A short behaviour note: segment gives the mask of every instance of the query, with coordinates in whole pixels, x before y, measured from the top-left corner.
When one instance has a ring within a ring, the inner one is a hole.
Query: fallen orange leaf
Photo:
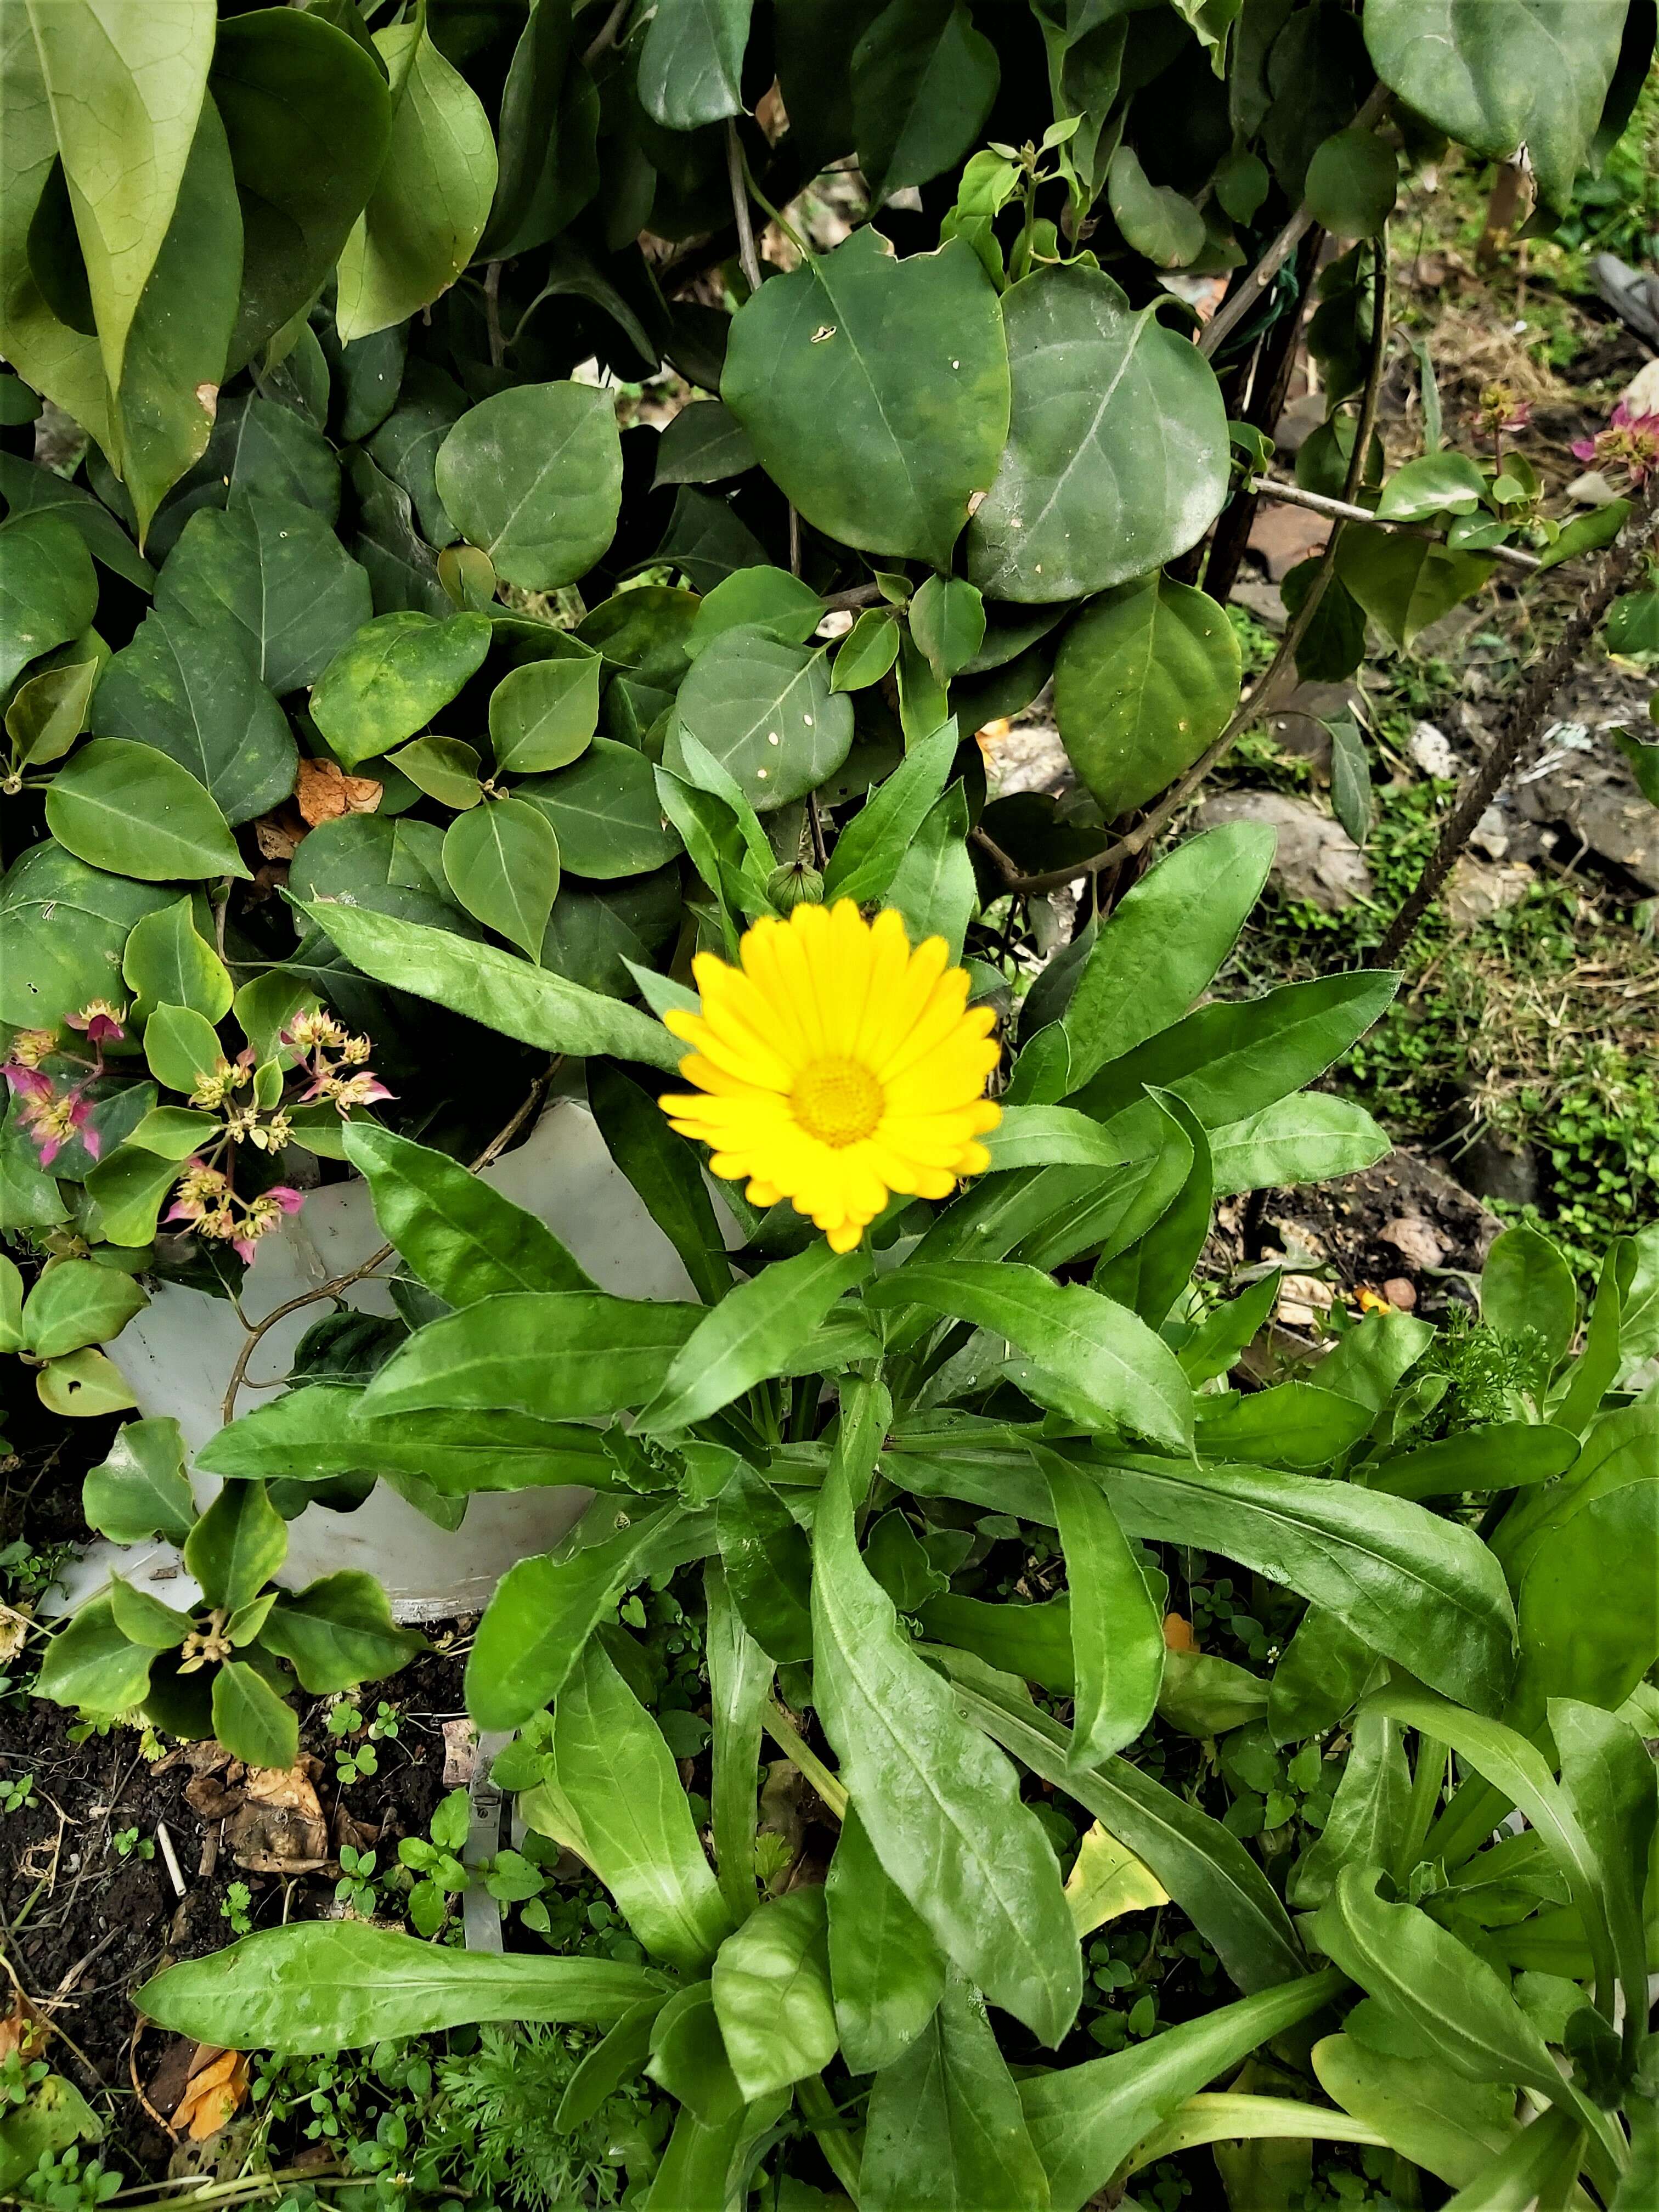
[[[205,2045],[199,2046],[186,2086],[172,2118],[176,2129],[187,2129],[191,2142],[201,2142],[220,2131],[246,2099],[249,2083],[249,2059],[246,2054]]]

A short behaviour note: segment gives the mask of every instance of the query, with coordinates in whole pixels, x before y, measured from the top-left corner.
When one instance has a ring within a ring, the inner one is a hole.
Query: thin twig
[[[735,118],[726,118],[726,160],[729,185],[738,235],[739,262],[751,294],[758,292],[763,281],[753,228],[744,157]]]
[[[1277,478],[1258,476],[1250,479],[1249,489],[1255,495],[1274,503],[1291,506],[1336,520],[1369,524],[1444,544],[1446,534],[1419,522],[1382,517],[1352,501],[1315,492]],[[1475,550],[1504,564],[1523,571],[1534,572],[1543,566],[1540,557],[1514,546],[1499,545]]]
[[[1505,720],[1478,770],[1468,781],[1445,822],[1434,851],[1383,938],[1376,957],[1377,965],[1390,966],[1400,957],[1492,799],[1540,734],[1553,702],[1659,525],[1659,472],[1655,472],[1550,652],[1539,662],[1515,698]]]
[[[844,1819],[849,1801],[848,1790],[811,1751],[775,1698],[769,1698],[762,1706],[761,1719],[765,1730],[816,1791],[823,1805],[838,1820]]]
[[[1295,212],[1241,282],[1237,289],[1211,319],[1199,337],[1199,349],[1206,357],[1213,355],[1223,341],[1249,313],[1316,221],[1305,204]],[[1352,128],[1370,129],[1381,119],[1391,97],[1389,88],[1379,82],[1354,118]]]
[[[388,1242],[356,1267],[277,1306],[250,1330],[236,1358],[222,1405],[222,1422],[228,1425],[234,1418],[235,1399],[246,1382],[248,1360],[263,1338],[278,1322],[314,1303],[336,1297],[377,1271],[393,1254],[396,1247]],[[480,1172],[498,1157],[542,1101],[561,1060],[555,1058],[507,1122],[471,1164],[471,1172]]]
[[[631,4],[631,0],[617,0],[599,32],[585,51],[581,58],[583,66],[591,69],[597,59],[615,43]]]
[[[1267,672],[1217,738],[1136,828],[1089,860],[1029,876],[977,826],[969,835],[994,862],[1009,890],[1030,894],[1058,889],[1085,875],[1096,875],[1146,851],[1190,799],[1212,769],[1243,733],[1270,712],[1287,672],[1293,671],[1296,652],[1310,629],[1332,575],[1344,522],[1335,522],[1319,568]],[[1377,241],[1376,303],[1370,357],[1345,488],[1349,499],[1359,489],[1366,452],[1375,431],[1387,341],[1387,231]]]

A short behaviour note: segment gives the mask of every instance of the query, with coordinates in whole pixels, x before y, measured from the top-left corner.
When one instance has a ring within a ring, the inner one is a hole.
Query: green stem
[[[838,1820],[845,1818],[849,1800],[847,1790],[808,1747],[775,1699],[768,1699],[762,1710],[762,1722],[766,1731],[814,1788],[824,1804]]]
[[[842,2118],[821,2076],[810,2076],[794,2085],[797,2102],[817,2140],[827,2160],[855,2207],[860,2203],[861,2157],[851,2128]]]
[[[744,182],[749,194],[801,255],[805,261],[810,262],[817,258],[813,250],[782,213],[772,205],[757,185],[746,155],[739,144],[738,152]]]
[[[1432,1738],[1420,1735],[1397,1873],[1402,1882],[1418,1863],[1447,1776],[1447,1746]]]

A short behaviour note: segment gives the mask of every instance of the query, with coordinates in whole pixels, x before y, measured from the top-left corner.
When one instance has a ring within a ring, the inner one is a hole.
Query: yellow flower
[[[708,953],[692,963],[702,996],[701,1014],[672,1009],[664,1018],[672,1033],[693,1047],[679,1067],[697,1093],[665,1095],[659,1102],[679,1133],[710,1146],[714,1173],[727,1179],[747,1178],[750,1201],[765,1206],[786,1198],[818,1225],[836,1252],[853,1249],[893,1192],[943,1199],[958,1177],[983,1171],[990,1156],[975,1138],[997,1126],[1001,1110],[981,1096],[1000,1054],[989,1008],[968,1009],[969,979],[937,936],[911,950],[901,915],[889,908],[867,923],[850,900],[798,906],[786,921],[763,919],[742,938],[738,969]]]

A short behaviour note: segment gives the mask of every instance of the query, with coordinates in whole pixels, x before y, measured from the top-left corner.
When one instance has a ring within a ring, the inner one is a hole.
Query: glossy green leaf
[[[847,692],[870,687],[886,675],[897,658],[901,639],[899,627],[890,611],[871,607],[861,611],[836,650],[831,676],[831,691]]]
[[[740,86],[744,52],[749,33],[752,0],[660,0],[647,27],[639,58],[639,98],[647,114],[658,124],[674,131],[688,131],[742,112],[744,105]]]
[[[122,978],[135,996],[134,1013],[141,1021],[162,1003],[186,1007],[211,1023],[221,1021],[231,1008],[232,990],[229,975],[222,960],[195,929],[191,900],[182,898],[140,919],[128,938],[122,959]]]
[[[766,811],[805,796],[842,764],[853,743],[853,714],[850,700],[831,691],[827,651],[787,644],[750,625],[720,633],[697,658],[677,698],[678,728],[705,747],[757,809]],[[675,767],[675,744],[672,737],[665,762]]]
[[[214,1025],[205,1016],[183,1006],[159,1006],[146,1024],[144,1047],[147,1064],[159,1083],[167,1089],[186,1094],[192,1092],[202,1077],[216,1073],[225,1058]]]
[[[156,1236],[159,1213],[178,1173],[177,1163],[145,1152],[129,1142],[100,1162],[88,1175],[84,1189],[95,1209],[88,1224],[99,1237],[115,1245],[131,1249],[149,1245]]]
[[[575,656],[535,660],[509,672],[491,694],[489,708],[490,737],[498,765],[504,772],[520,773],[555,770],[567,766],[586,750],[598,726],[601,656],[589,649]]]
[[[1162,1619],[1135,1554],[1125,1540],[1101,1483],[1058,1454],[1039,1449],[1035,1455],[1049,1486],[1066,1570],[1074,1678],[1072,1756],[1081,1765],[1094,1766],[1137,1737],[1151,1721],[1164,1672],[1164,1650]]]
[[[571,982],[495,947],[467,944],[449,932],[320,899],[304,910],[356,968],[376,981],[410,991],[527,1043],[578,1057],[603,1053],[677,1073],[683,1051],[665,1029],[638,1010]]]
[[[1317,222],[1336,236],[1352,239],[1374,237],[1382,230],[1395,206],[1398,188],[1398,165],[1393,147],[1376,131],[1355,126],[1332,134],[1319,145],[1308,167],[1304,201]]]
[[[826,1242],[817,1241],[792,1258],[775,1262],[751,1279],[731,1291],[685,1340],[658,1393],[640,1415],[640,1425],[650,1431],[689,1429],[763,1379],[780,1373],[785,1362],[811,1334],[840,1297],[868,1278],[872,1263],[867,1252],[833,1253]]]
[[[1211,1129],[1208,1140],[1216,1199],[1259,1188],[1274,1188],[1333,1179],[1371,1165],[1389,1153],[1392,1143],[1384,1129],[1357,1103],[1325,1092],[1307,1091],[1243,1119]]]
[[[365,624],[334,656],[315,684],[310,701],[312,715],[336,757],[349,769],[404,741],[449,702],[481,665],[491,640],[488,618],[472,612],[458,613],[441,622],[415,611],[383,615]]]
[[[884,1391],[869,1385],[843,1399],[842,1435],[815,1518],[812,1597],[816,1695],[845,1781],[882,1864],[946,1953],[995,2001],[1052,2045],[1070,2027],[1080,1996],[1080,1962],[1054,1856],[1034,1815],[1020,1803],[1014,1769],[957,1713],[949,1690],[914,1653],[889,1599],[857,1554],[854,1508],[890,1413]]]
[[[29,661],[78,635],[91,622],[97,605],[98,586],[90,556],[82,536],[59,513],[27,511],[13,514],[0,530],[0,685],[8,686]]]
[[[1019,2094],[976,1990],[953,1972],[947,1976],[941,2001],[912,2045],[876,2075],[868,2109],[859,2203],[871,2212],[1046,2212],[1051,2200],[1047,2177],[1026,2124]]]
[[[740,1461],[720,1494],[715,1506],[718,1543],[730,1595],[750,1637],[779,1664],[809,1660],[812,1654],[811,1607],[811,1545],[775,1490],[757,1469]]]
[[[46,798],[46,817],[52,834],[74,855],[90,865],[149,881],[200,879],[222,875],[249,877],[222,812],[197,778],[154,746],[121,738],[98,738],[82,747],[54,779]]]
[[[429,735],[414,740],[387,757],[387,765],[395,768],[418,788],[446,806],[459,811],[480,805],[483,796],[480,777],[482,757],[475,748],[460,740]]]
[[[530,590],[550,590],[580,577],[605,550],[615,531],[621,494],[621,457],[613,403],[608,394],[586,386],[556,382],[522,386],[494,395],[464,415],[441,447],[435,463],[436,487],[453,520],[470,542],[486,551],[501,577]]]
[[[750,438],[722,402],[711,400],[684,407],[664,426],[658,448],[653,488],[665,484],[717,483],[741,474],[756,465],[757,458]]]
[[[630,2008],[586,2054],[572,2075],[558,2106],[553,2124],[559,2132],[572,2132],[592,2118],[609,2097],[641,2070],[650,2051],[651,2029],[662,2007],[662,1992]]]
[[[131,1277],[88,1259],[61,1259],[48,1267],[38,1279],[23,1308],[22,1329],[25,1347],[38,1358],[53,1358],[83,1346],[112,1340],[149,1302],[147,1294]]]
[[[661,1565],[657,1547],[673,1534],[681,1516],[672,1507],[639,1516],[601,1539],[566,1542],[553,1552],[520,1559],[504,1576],[480,1622],[465,1675],[467,1707],[483,1728],[517,1728],[556,1697],[599,1622],[609,1616],[621,1591]]]
[[[171,901],[169,893],[88,867],[48,839],[21,853],[0,884],[0,1018],[23,1027],[55,1026],[96,997],[118,998],[121,955],[128,933],[140,916]]]
[[[1474,2084],[1449,2072],[1436,2059],[1404,2057],[1378,2051],[1350,2034],[1328,2036],[1314,2045],[1310,2060],[1320,2085],[1340,2108],[1374,2128],[1402,2155],[1455,2188],[1474,2180],[1514,2136],[1513,2094],[1506,2087]]]
[[[750,1633],[732,1597],[723,1567],[711,1560],[703,1569],[708,1617],[705,1644],[712,1718],[710,1821],[719,1887],[734,1923],[740,1925],[756,1909],[757,1899],[755,1855],[757,1824],[757,1771],[762,1747],[762,1714],[774,1680],[774,1662]]]
[[[1576,1330],[1578,1303],[1572,1272],[1559,1249],[1537,1230],[1522,1226],[1506,1231],[1493,1242],[1480,1281],[1482,1317],[1502,1334],[1520,1341],[1534,1336],[1541,1352],[1551,1366],[1565,1356]]]
[[[1507,1422],[1475,1428],[1386,1460],[1369,1475],[1370,1486],[1398,1497],[1419,1499],[1530,1486],[1566,1473],[1578,1455],[1578,1441],[1566,1431],[1544,1424]]]
[[[1287,1899],[1298,1910],[1312,1909],[1326,1903],[1343,1868],[1348,1865],[1398,1867],[1407,1843],[1412,1778],[1406,1760],[1400,1724],[1378,1710],[1364,1708],[1352,1724],[1351,1749],[1326,1824],[1290,1873]]]
[[[131,1389],[113,1364],[100,1352],[88,1346],[48,1360],[36,1375],[36,1395],[49,1411],[65,1418],[98,1418],[137,1404]]]
[[[185,2035],[228,2032],[240,2047],[329,2052],[489,2020],[609,2026],[635,2004],[661,1996],[658,1977],[638,1966],[605,1959],[568,1959],[451,1949],[360,1921],[298,1923],[256,1934],[216,1953],[167,1968],[143,1985],[145,2014],[160,2026]]]
[[[1584,166],[1618,59],[1626,12],[1617,0],[1530,0],[1500,15],[1477,0],[1370,0],[1363,27],[1371,58],[1382,81],[1436,127],[1488,156],[1510,155],[1524,142],[1544,198],[1555,208],[1567,207],[1577,172]]]
[[[959,1261],[941,1267],[913,1264],[883,1280],[869,1293],[871,1303],[891,1307],[912,1302],[969,1321],[1008,1339],[1035,1366],[1034,1385],[1077,1419],[1127,1428],[1180,1452],[1191,1447],[1192,1395],[1174,1355],[1135,1315],[1090,1289],[1055,1282],[1037,1268],[990,1261]]]
[[[393,102],[390,142],[366,204],[340,252],[337,325],[343,341],[361,339],[402,321],[442,295],[466,267],[488,219],[497,177],[496,149],[484,109],[465,81],[433,43],[422,18],[376,32],[374,40],[392,76]]]
[[[396,1672],[427,1647],[419,1635],[394,1626],[385,1591],[375,1576],[358,1570],[342,1570],[277,1599],[264,1625],[260,1640],[264,1648],[289,1661],[303,1687],[314,1696],[331,1695]]]
[[[611,1892],[638,1940],[652,1953],[688,1974],[707,1966],[731,1930],[731,1919],[702,1848],[677,1767],[655,1721],[645,1711],[598,1642],[590,1641],[556,1695],[551,1755],[556,1780],[578,1814],[593,1871]]]
[[[282,1566],[288,1550],[287,1525],[270,1504],[263,1483],[247,1482],[226,1486],[202,1514],[184,1547],[185,1565],[200,1585],[209,1604],[233,1613],[250,1603]]]
[[[147,1689],[154,1654],[147,1648],[132,1643],[116,1624],[110,1596],[104,1595],[81,1607],[67,1623],[52,1634],[33,1686],[35,1695],[102,1717],[129,1711],[141,1701]]]
[[[860,228],[836,250],[763,285],[733,320],[720,395],[749,433],[767,472],[813,526],[860,550],[927,560],[943,568],[975,491],[988,489],[1008,430],[1008,368],[996,295],[969,246],[955,240],[935,253],[896,261],[873,228]],[[825,421],[838,424],[833,445],[822,437]]]
[[[5,726],[16,764],[40,766],[64,757],[85,726],[94,690],[100,672],[99,661],[91,659],[46,670],[20,684],[5,710]]]
[[[945,788],[958,744],[954,723],[948,723],[908,750],[896,770],[872,791],[862,810],[838,836],[825,873],[824,896],[827,902],[848,897],[860,902],[884,896],[889,890],[912,845]]]
[[[661,867],[679,854],[680,836],[665,819],[650,758],[632,746],[596,737],[574,765],[552,775],[533,777],[516,786],[515,797],[538,808],[557,836],[562,863],[568,874],[592,880],[613,880]],[[638,1052],[618,1056],[641,1058]]]
[[[1428,539],[1369,525],[1352,525],[1344,532],[1337,550],[1337,576],[1369,617],[1404,650],[1420,632],[1480,588],[1495,566],[1490,556],[1455,552]]]
[[[1376,511],[1385,520],[1417,520],[1443,514],[1471,514],[1481,505],[1487,491],[1487,480],[1473,460],[1464,454],[1449,451],[1425,454],[1395,471],[1388,480]]]
[[[1068,756],[1109,821],[1154,797],[1193,763],[1225,726],[1239,701],[1240,647],[1226,614],[1200,592],[1156,575],[1123,585],[1096,601],[1066,634],[1055,666],[1055,714]]]
[[[211,1697],[213,1734],[224,1747],[251,1766],[284,1772],[291,1769],[299,1753],[298,1717],[262,1674],[244,1660],[224,1661],[213,1678]]]
[[[539,952],[559,884],[559,846],[554,831],[543,811],[520,799],[506,797],[491,799],[452,820],[443,841],[443,866],[451,890],[465,908],[534,960]]]
[[[702,1308],[687,1304],[626,1299],[590,1291],[497,1293],[425,1325],[379,1370],[365,1400],[366,1408],[379,1417],[432,1407],[511,1407],[550,1421],[604,1416],[649,1400],[661,1386],[677,1354],[704,1317]]]
[[[846,2063],[854,2073],[871,2073],[893,2064],[925,2030],[945,1990],[945,1962],[933,1936],[878,1858],[854,1805],[848,1805],[825,1881],[829,1952],[836,2024]]]
[[[714,2010],[714,1996],[708,1979],[689,1983],[676,1991],[657,2015],[652,2027],[647,2074],[706,2126],[717,2128],[741,2115],[744,2101],[728,2060]]]
[[[189,1480],[185,1474],[183,1438],[176,1420],[161,1418],[123,1424],[104,1460],[88,1472],[82,1480],[82,1510],[88,1525],[117,1544],[134,1545],[155,1536],[177,1546],[183,1543],[196,1519],[196,1509]]]
[[[1644,1917],[1645,1877],[1659,1814],[1654,1765],[1643,1737],[1626,1722],[1582,1700],[1555,1698],[1548,1705],[1548,1721],[1560,1763],[1560,1779],[1599,1875],[1600,1909],[1604,1912],[1618,1980],[1624,1993],[1626,2051],[1634,2051],[1646,2003],[1646,1948]],[[1593,1928],[1594,1908],[1582,1908],[1588,1932]]]
[[[988,596],[1029,603],[1075,599],[1142,577],[1197,542],[1224,503],[1229,471],[1225,410],[1213,373],[1194,345],[1160,322],[1152,306],[1133,311],[1121,288],[1103,272],[1079,266],[1044,268],[1011,288],[1003,302],[1012,382],[1012,423],[993,486],[969,526],[969,574]],[[1166,587],[1165,620],[1186,605],[1177,587]],[[1109,739],[1115,750],[1127,741],[1115,727]]]
[[[1108,193],[1111,212],[1127,243],[1160,268],[1182,268],[1194,260],[1204,246],[1206,234],[1202,217],[1194,202],[1170,186],[1152,185],[1133,148],[1122,143],[1112,156],[1108,169]]]
[[[653,1097],[608,1063],[596,1060],[586,1071],[589,1106],[611,1157],[647,1206],[653,1221],[674,1247],[698,1295],[709,1305],[718,1302],[731,1286],[732,1277],[720,1225],[703,1174],[701,1152],[687,1140],[674,1134]]]
[[[291,498],[260,494],[240,498],[224,513],[210,509],[192,515],[162,568],[157,588],[157,607],[169,619],[180,609],[201,629],[219,628],[241,645],[262,684],[278,696],[314,684],[374,614],[369,579],[364,569],[345,554],[325,518]]]
[[[860,167],[869,182],[872,207],[900,190],[927,183],[954,166],[971,149],[990,112],[1001,74],[996,50],[975,23],[964,0],[904,0],[880,9],[849,58],[853,117]]]
[[[1138,2142],[1206,2083],[1231,2071],[1251,2051],[1313,2015],[1336,1997],[1343,1985],[1340,1975],[1326,1972],[1300,1976],[1160,2033],[1146,2043],[1081,2064],[1029,2077],[1020,2084],[1020,2099],[1030,2132],[1048,2177],[1052,2212],[1081,2212],[1085,2201],[1103,2187]]]
[[[809,1886],[764,1903],[722,1944],[713,1969],[714,2005],[728,2058],[744,2098],[751,2100],[822,2070],[839,2046],[836,2018],[831,1998],[824,1891]]]

